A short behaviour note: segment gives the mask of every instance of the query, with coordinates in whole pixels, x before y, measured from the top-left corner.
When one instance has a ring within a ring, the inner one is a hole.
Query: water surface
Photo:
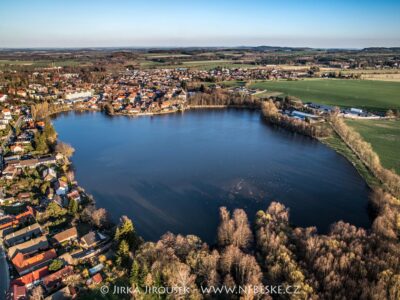
[[[368,187],[349,162],[329,148],[314,140],[266,125],[261,119],[258,111],[228,109],[224,110],[201,110],[151,117],[109,117],[101,113],[71,113],[60,115],[53,121],[60,139],[73,145],[76,151],[72,159],[76,169],[76,177],[80,185],[96,198],[97,206],[107,208],[116,222],[121,215],[127,215],[132,218],[139,232],[144,238],[156,240],[167,231],[186,234],[193,233],[210,242],[214,242],[218,221],[218,207],[223,206],[230,208],[244,208],[252,220],[258,209],[266,209],[272,200],[280,201],[290,208],[292,224],[303,226],[317,226],[320,232],[326,232],[333,221],[344,220],[359,226],[369,227],[369,219],[367,213]]]

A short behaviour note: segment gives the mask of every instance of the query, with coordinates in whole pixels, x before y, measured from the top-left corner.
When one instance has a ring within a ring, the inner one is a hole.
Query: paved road
[[[9,268],[3,246],[2,240],[0,238],[0,298],[1,300],[5,299],[5,295],[10,283],[10,279]]]
[[[8,145],[12,137],[13,137],[16,130],[16,128],[18,128],[20,127],[23,120],[23,117],[21,116],[20,115],[15,124],[14,129],[11,129],[4,140],[4,141],[1,145],[0,154],[4,151],[4,147]]]

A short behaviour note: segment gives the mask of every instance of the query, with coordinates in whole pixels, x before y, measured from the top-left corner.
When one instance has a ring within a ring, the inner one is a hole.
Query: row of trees
[[[45,102],[40,102],[42,103],[37,103],[33,105],[31,105],[30,110],[33,120],[37,121],[47,119],[50,115],[55,114],[69,109],[68,106],[60,105],[56,105],[51,103]]]
[[[217,105],[242,107],[259,108],[261,104],[260,100],[252,97],[244,93],[231,93],[227,91],[221,90],[209,90],[205,92],[199,91],[189,96],[187,101],[190,106],[213,106]]]
[[[319,137],[325,137],[330,136],[331,132],[330,128],[323,123],[312,123],[308,120],[303,121],[303,120],[296,119],[280,113],[274,102],[271,100],[262,103],[262,113],[267,122],[277,125],[281,127],[286,128],[294,132],[316,138]]]
[[[372,147],[369,143],[365,142],[358,132],[347,126],[343,119],[334,115],[329,119],[332,126],[338,134],[343,140],[356,154],[371,171],[374,175],[377,178],[383,183],[384,187],[394,195],[398,198],[400,195],[400,176],[393,171],[384,168],[381,163],[378,155],[373,151]]]

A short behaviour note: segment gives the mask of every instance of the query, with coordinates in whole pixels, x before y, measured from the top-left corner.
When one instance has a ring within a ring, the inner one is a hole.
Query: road
[[[14,128],[10,129],[9,133],[7,135],[4,140],[4,141],[1,146],[0,153],[0,154],[4,151],[4,147],[5,147],[10,143],[11,137],[13,137],[17,127],[18,129],[21,125],[23,118],[24,117],[20,116],[19,117],[16,122]]]
[[[0,238],[0,300],[1,300],[5,299],[5,295],[8,289],[10,283],[10,279],[9,268],[6,258],[6,253],[5,255],[3,244],[3,242]]]

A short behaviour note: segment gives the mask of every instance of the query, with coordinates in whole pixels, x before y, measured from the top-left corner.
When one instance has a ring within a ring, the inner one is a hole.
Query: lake
[[[262,120],[258,111],[227,109],[223,110],[194,110],[173,114],[132,118],[123,116],[111,117],[95,112],[61,114],[53,120],[59,139],[72,145],[76,150],[72,160],[76,170],[76,178],[81,186],[96,199],[97,206],[106,208],[116,222],[121,215],[127,215],[133,220],[139,233],[146,239],[156,240],[166,232],[198,235],[204,240],[211,243],[215,241],[219,207],[242,208],[247,212],[250,220],[254,220],[255,213],[261,209],[265,210],[271,201],[277,200],[290,208],[291,223],[301,226],[317,226],[319,232],[327,232],[331,223],[342,219],[357,226],[370,227],[370,222],[367,211],[369,188],[350,163],[344,158],[318,141],[277,128],[270,127]]]

